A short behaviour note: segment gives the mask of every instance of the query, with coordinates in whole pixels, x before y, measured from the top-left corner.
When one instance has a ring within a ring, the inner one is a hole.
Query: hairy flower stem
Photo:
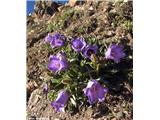
[[[90,78],[90,79],[94,79],[93,78],[91,74],[91,70],[89,70],[89,69],[86,65],[86,67],[88,71],[89,72],[87,72]]]
[[[99,68],[100,64],[99,66],[99,61],[96,55],[94,54],[92,54],[91,57],[92,65],[94,66],[92,66],[96,73],[96,76],[100,75],[99,74]]]

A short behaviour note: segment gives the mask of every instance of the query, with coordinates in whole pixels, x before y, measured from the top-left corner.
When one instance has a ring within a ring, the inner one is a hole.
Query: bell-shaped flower
[[[44,40],[46,44],[46,42],[50,43],[53,39],[53,36],[50,34],[48,34],[45,38]]]
[[[52,48],[56,47],[60,47],[64,45],[64,42],[66,38],[65,37],[65,36],[58,33],[55,33],[53,36],[53,40],[50,42],[52,43],[50,43]]]
[[[69,97],[68,93],[64,90],[60,91],[60,92],[57,97],[56,100],[51,103],[51,106],[55,108],[56,111],[61,112],[65,112],[65,110],[64,109],[67,102],[69,98]]]
[[[52,48],[64,46],[65,41],[66,37],[64,35],[57,33],[53,34],[55,35],[48,34],[45,38],[45,42],[51,43],[50,44]]]
[[[88,102],[91,104],[93,104],[97,102],[97,101],[102,102],[105,100],[105,95],[108,91],[109,90],[103,87],[95,80],[91,80],[90,82],[89,80],[87,87],[83,89],[83,91],[86,97],[87,95],[88,99]]]
[[[114,60],[115,63],[119,63],[121,59],[121,58],[125,57],[125,53],[123,51],[123,46],[119,45],[112,43],[114,44],[111,44],[105,53],[105,57],[106,59],[110,59]]]
[[[96,45],[87,45],[84,49],[83,54],[85,58],[87,58],[91,59],[91,55],[94,54],[94,56],[97,52],[98,48]]]
[[[73,49],[77,52],[81,52],[84,48],[86,45],[86,43],[84,39],[82,38],[77,38],[73,39],[71,43],[73,45],[71,46],[72,48]]]
[[[67,69],[68,68],[68,64],[67,59],[64,53],[62,54],[63,53],[59,53],[55,56],[56,55],[51,55],[49,58],[49,60],[48,69],[56,73]]]

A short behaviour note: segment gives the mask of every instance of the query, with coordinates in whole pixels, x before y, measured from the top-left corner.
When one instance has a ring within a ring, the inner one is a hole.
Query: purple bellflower
[[[82,38],[77,38],[73,39],[71,43],[73,45],[71,46],[72,48],[73,49],[77,52],[81,52],[84,48],[86,45],[86,43],[84,39]]]
[[[117,45],[114,43],[110,45],[105,54],[105,58],[107,59],[111,59],[114,60],[115,63],[119,63],[121,59],[121,58],[125,57],[125,53],[123,51],[123,47],[121,45]]]
[[[51,34],[48,34],[45,38],[45,44],[46,42],[50,43],[53,39],[53,38]]]
[[[49,60],[48,69],[54,72],[55,73],[65,70],[68,68],[68,63],[66,57],[64,53],[59,53],[55,56],[56,55],[51,55],[49,58]]]
[[[94,56],[97,52],[98,48],[95,44],[94,46],[92,45],[87,45],[84,49],[83,54],[85,58],[87,58],[91,59],[91,55],[94,54]]]
[[[65,110],[64,109],[67,102],[69,98],[69,97],[68,93],[64,90],[60,91],[60,92],[57,97],[56,100],[51,103],[51,106],[55,108],[57,110],[55,111],[61,112],[65,112]]]
[[[60,47],[64,45],[64,42],[66,38],[65,37],[65,36],[58,33],[55,33],[53,36],[53,40],[51,42],[51,46],[52,48],[56,47]]]
[[[108,91],[109,90],[103,87],[95,80],[91,80],[90,82],[89,80],[87,87],[83,89],[83,91],[86,97],[87,95],[88,99],[88,102],[91,104],[93,104],[97,102],[97,101],[102,102],[105,100],[105,95]]]
[[[59,47],[63,46],[66,38],[64,35],[57,33],[56,33],[53,35],[48,34],[45,38],[45,42],[51,43],[50,44],[52,48]]]

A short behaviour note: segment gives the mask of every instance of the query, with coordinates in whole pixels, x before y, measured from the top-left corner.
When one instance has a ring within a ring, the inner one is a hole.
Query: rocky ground
[[[133,97],[132,84],[133,80],[132,63],[133,65],[132,56],[132,47],[133,43],[132,22],[133,17],[132,2],[118,2],[114,3],[110,2],[93,2],[85,3],[81,2],[76,5],[72,6],[68,5],[61,6],[57,4],[41,2],[36,3],[36,11],[33,15],[27,16],[27,83],[27,119],[32,120],[36,120],[40,119],[47,120],[76,120],[74,119],[83,120],[92,120],[96,119],[101,120],[133,120]],[[47,68],[47,61],[50,54],[51,54],[48,49],[44,43],[44,38],[49,32],[58,32],[62,33],[67,36],[91,36],[99,40],[102,44],[106,43],[115,42],[121,42],[125,45],[127,57],[128,56],[126,61],[122,61],[121,67],[126,73],[119,73],[113,76],[113,78],[108,78],[110,84],[109,88],[110,90],[108,94],[104,103],[92,106],[86,107],[80,105],[78,109],[71,111],[67,111],[64,113],[58,113],[54,110],[50,104],[51,101],[48,98],[43,92],[43,86],[45,82],[50,80],[51,77]]]

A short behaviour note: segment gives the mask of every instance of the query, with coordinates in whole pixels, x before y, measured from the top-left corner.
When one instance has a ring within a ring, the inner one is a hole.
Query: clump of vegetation
[[[54,31],[59,30],[57,29],[62,29],[67,28],[70,22],[71,22],[71,19],[75,13],[76,15],[77,13],[76,9],[75,11],[74,8],[70,9],[66,9],[66,11],[64,11],[64,13],[60,15],[60,14],[56,16],[56,20],[55,18],[54,22],[49,23],[48,26],[47,31],[51,32]]]
[[[102,102],[105,100],[105,96],[108,92],[106,81],[106,76],[111,76],[106,72],[110,69],[107,67],[114,63],[118,65],[125,56],[125,54],[123,50],[123,46],[115,43],[110,43],[110,46],[107,46],[99,45],[96,39],[89,36],[84,38],[80,37],[73,38],[70,40],[62,34],[56,33],[53,35],[49,33],[45,39],[45,42],[49,43],[50,47],[52,47],[54,54],[51,54],[49,58],[48,68],[51,72],[53,79],[51,80],[50,89],[48,96],[51,100],[55,100],[50,104],[58,111],[65,111],[63,110],[69,100],[68,109],[70,109],[73,107],[77,107],[77,106],[86,104],[87,100],[90,104],[94,104],[97,102]],[[48,90],[45,85],[45,91],[49,91]],[[118,72],[120,70],[116,69],[114,71]]]
[[[79,112],[79,115],[84,117],[84,114],[88,114],[87,110],[92,106],[92,110],[101,114],[101,112],[107,113],[101,118],[114,119],[132,119],[132,82],[133,78],[132,61],[133,57],[132,52],[132,25],[133,27],[132,18],[132,6],[129,2],[123,3],[125,2],[97,2],[90,6],[84,5],[81,7],[72,7],[66,6],[64,7],[52,17],[39,25],[37,24],[41,28],[43,24],[45,29],[41,30],[46,33],[32,45],[32,48],[29,48],[31,53],[28,58],[32,62],[31,67],[28,71],[30,76],[31,76],[38,71],[40,73],[33,76],[43,86],[44,84],[44,98],[42,101],[46,100],[46,96],[53,108],[54,108],[58,111],[64,111],[65,108],[70,113],[75,113]],[[41,33],[38,28],[33,36],[35,37]],[[55,112],[52,111],[50,116],[57,117]],[[45,41],[41,41],[44,37],[46,36],[45,40],[46,44],[40,44]],[[101,105],[105,112],[100,108],[99,110],[99,105]],[[100,96],[97,95],[101,89]],[[41,108],[37,107],[37,111]],[[82,112],[85,108],[86,112]],[[39,80],[39,75],[42,78]],[[60,114],[64,117],[65,114]],[[47,115],[49,112],[47,109]],[[31,69],[35,67],[35,69]]]

